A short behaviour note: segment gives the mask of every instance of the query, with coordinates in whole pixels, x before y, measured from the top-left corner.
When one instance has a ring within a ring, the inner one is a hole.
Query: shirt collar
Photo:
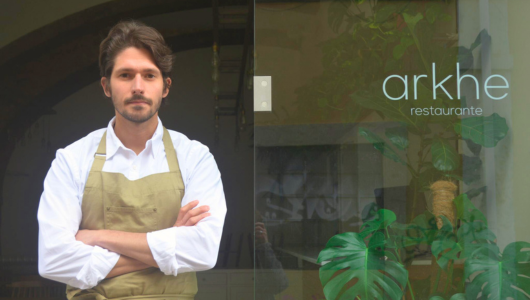
[[[127,149],[116,135],[113,128],[115,121],[116,117],[113,117],[108,124],[107,128],[106,147],[106,159],[110,159],[117,152],[120,147],[124,150]],[[146,151],[150,151],[153,158],[156,158],[156,156],[160,151],[163,147],[163,139],[162,141],[163,133],[163,126],[161,121],[159,117],[157,117],[158,121],[157,127],[151,139],[147,140],[146,145]]]

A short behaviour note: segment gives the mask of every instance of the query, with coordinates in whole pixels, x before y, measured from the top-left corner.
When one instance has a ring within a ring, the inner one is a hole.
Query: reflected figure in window
[[[257,210],[255,213],[255,265],[256,270],[255,293],[255,300],[274,300],[274,295],[279,294],[289,286],[288,279],[281,263],[277,258],[271,244],[268,239],[267,229],[266,229],[262,215]]]

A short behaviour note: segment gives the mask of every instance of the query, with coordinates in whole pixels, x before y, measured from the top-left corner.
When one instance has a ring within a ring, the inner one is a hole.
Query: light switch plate
[[[254,76],[253,80],[254,86],[254,112],[262,111],[266,111],[270,112],[272,111],[271,90],[271,76]]]

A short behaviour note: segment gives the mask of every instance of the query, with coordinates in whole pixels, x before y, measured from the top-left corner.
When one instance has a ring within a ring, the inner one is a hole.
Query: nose
[[[141,74],[136,74],[133,80],[132,89],[132,93],[135,94],[143,94],[144,92],[144,83]]]

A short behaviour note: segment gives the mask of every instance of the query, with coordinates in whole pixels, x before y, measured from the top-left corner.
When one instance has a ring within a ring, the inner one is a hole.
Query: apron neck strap
[[[90,173],[91,172],[102,171],[104,163],[105,163],[106,159],[106,140],[107,132],[105,131],[98,146],[97,150],[94,156],[94,161],[92,165]]]
[[[171,172],[180,172],[179,164],[175,150],[169,133],[167,129],[163,126],[163,142],[170,173]],[[102,171],[104,164],[106,160],[106,140],[107,132],[105,131],[98,146],[97,150],[94,157],[94,161],[91,168],[91,172],[96,171]]]
[[[175,149],[174,148],[170,135],[168,131],[164,126],[163,129],[163,141],[167,160],[170,172],[180,172],[180,169]]]

